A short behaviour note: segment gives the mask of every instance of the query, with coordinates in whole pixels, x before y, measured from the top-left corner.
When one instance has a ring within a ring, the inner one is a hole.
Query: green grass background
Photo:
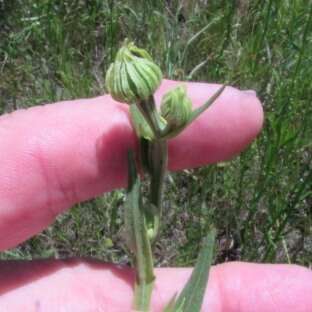
[[[97,96],[104,93],[103,77],[123,39],[127,37],[149,50],[167,77],[174,79],[215,82],[229,82],[240,89],[255,89],[264,106],[265,114],[265,125],[261,135],[244,153],[229,162],[173,174],[168,178],[164,204],[166,213],[162,234],[155,247],[156,265],[192,265],[196,259],[200,241],[211,223],[218,228],[218,251],[216,262],[234,260],[297,263],[312,267],[312,159],[312,3],[307,0],[252,0],[167,1],[43,0],[1,0],[0,5],[0,113],[58,100]],[[122,189],[81,204],[58,218],[54,224],[40,234],[14,249],[0,253],[0,259],[29,259],[45,257],[89,256],[120,263],[129,263],[123,240],[121,209],[125,198]]]

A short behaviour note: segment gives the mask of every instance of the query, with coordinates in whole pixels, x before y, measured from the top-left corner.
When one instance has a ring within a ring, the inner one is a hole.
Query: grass
[[[230,162],[171,174],[168,180],[165,201],[167,214],[163,232],[156,247],[157,265],[192,265],[198,253],[198,244],[212,222],[218,229],[218,253],[216,262],[234,260],[297,263],[312,267],[312,121],[312,7],[305,0],[223,1],[187,1],[99,1],[16,0],[0,2],[0,113],[43,103],[75,98],[96,96],[104,92],[103,76],[125,36],[149,50],[161,67],[166,77],[183,80],[228,82],[242,89],[255,89],[263,103],[266,116],[264,128],[261,135],[247,150]],[[91,256],[120,263],[127,263],[128,259],[123,242],[121,210],[124,199],[124,191],[118,190],[91,201],[80,204],[60,217],[45,231],[16,248],[0,254],[0,259],[29,259],[43,257]]]

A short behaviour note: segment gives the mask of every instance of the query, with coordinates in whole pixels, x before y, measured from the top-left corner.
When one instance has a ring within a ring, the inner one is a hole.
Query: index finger
[[[126,185],[127,165],[126,155],[129,148],[137,149],[137,142],[129,119],[127,106],[113,101],[109,95],[96,98],[56,103],[15,112],[0,118],[0,166],[1,171],[0,192],[0,250],[14,246],[38,232],[51,223],[57,214],[76,203]],[[169,169],[173,170],[194,167],[230,158],[251,142],[261,129],[263,116],[261,106],[256,96],[228,87],[211,107],[178,137],[169,143]],[[202,104],[218,89],[218,85],[187,83],[188,92],[194,106]],[[177,82],[165,81],[156,94],[157,102],[166,90],[175,86]]]

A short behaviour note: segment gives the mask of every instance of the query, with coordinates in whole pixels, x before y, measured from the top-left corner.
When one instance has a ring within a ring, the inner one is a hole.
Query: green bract
[[[139,138],[143,138],[149,140],[150,140],[154,139],[154,135],[152,130],[146,121],[144,117],[136,105],[131,105],[130,108],[131,119],[137,135]]]
[[[132,43],[126,43],[118,52],[114,63],[111,64],[107,72],[105,82],[107,90],[115,100],[132,104],[146,99],[153,94],[160,84],[162,79],[162,74],[160,69],[153,61],[150,55],[144,50],[137,47]]]
[[[160,110],[161,115],[167,122],[171,130],[177,130],[186,125],[188,122],[192,112],[192,104],[191,100],[187,97],[186,90],[186,86],[179,86],[165,94],[162,99]]]

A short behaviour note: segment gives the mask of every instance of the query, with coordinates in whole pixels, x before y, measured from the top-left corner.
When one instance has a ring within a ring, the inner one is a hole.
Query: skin
[[[137,142],[129,119],[127,106],[113,101],[108,95],[91,99],[62,102],[14,112],[0,117],[0,250],[11,248],[39,232],[52,223],[56,216],[76,203],[126,185],[127,164],[126,153],[129,148],[137,149]],[[84,259],[72,259],[64,261],[51,260],[33,261],[1,261],[0,266],[0,311],[131,311],[132,289],[134,275],[131,269]],[[293,265],[279,265],[243,263],[234,262],[215,266],[211,270],[203,311],[224,312],[274,312],[279,311],[312,312],[312,273],[308,269]],[[169,144],[169,170],[176,170],[195,167],[231,158],[247,146],[262,129],[263,114],[260,102],[252,91],[243,92],[228,86],[217,101],[197,120]],[[152,300],[153,311],[159,311],[172,296],[181,289],[192,271],[188,268],[164,268],[156,270],[157,278]],[[219,86],[200,83],[187,83],[187,89],[194,106],[202,104]],[[158,102],[165,91],[176,85],[174,81],[164,81],[155,96]]]

